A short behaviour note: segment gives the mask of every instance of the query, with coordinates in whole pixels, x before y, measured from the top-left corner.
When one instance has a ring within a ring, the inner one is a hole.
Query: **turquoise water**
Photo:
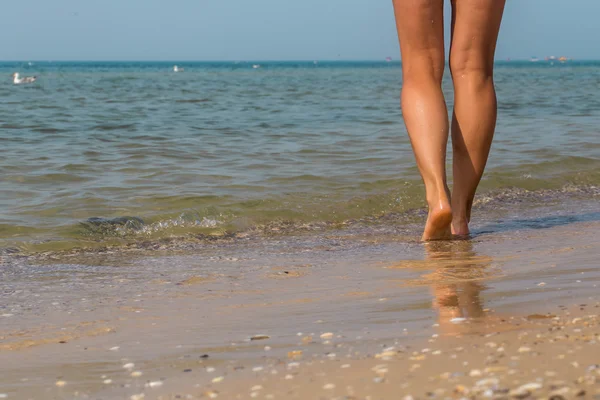
[[[6,77],[0,85],[0,248],[36,251],[95,246],[177,236],[234,234],[276,224],[294,227],[410,213],[423,208],[423,192],[400,112],[401,69],[399,63],[369,62],[255,62],[176,63],[186,71],[174,74],[171,63],[142,62],[1,62],[0,75]],[[600,184],[600,62],[537,63],[507,62],[498,64],[496,74],[499,103],[497,134],[479,200],[521,190],[590,193]],[[11,85],[11,72],[39,76],[33,85]],[[452,102],[452,86],[448,75],[443,84],[450,107]],[[536,208],[537,196],[522,200]]]

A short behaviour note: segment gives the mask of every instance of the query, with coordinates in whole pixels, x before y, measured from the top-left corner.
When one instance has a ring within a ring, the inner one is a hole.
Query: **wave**
[[[244,241],[253,237],[276,236],[315,232],[332,231],[365,225],[394,230],[420,227],[428,212],[420,201],[404,201],[395,193],[377,194],[342,202],[334,202],[319,210],[316,206],[320,201],[303,210],[280,199],[250,201],[231,204],[227,207],[208,207],[200,211],[190,210],[176,214],[154,216],[147,218],[140,216],[119,216],[110,218],[92,217],[68,227],[61,227],[49,232],[42,229],[27,229],[21,226],[2,225],[0,231],[1,237],[14,236],[19,230],[39,238],[52,237],[44,240],[11,242],[4,240],[0,244],[0,254],[41,254],[89,251],[93,252],[122,249],[152,249],[183,245],[190,243],[239,240]],[[568,210],[571,201],[596,201],[600,196],[600,187],[593,185],[566,185],[560,188],[531,190],[520,188],[505,188],[485,192],[476,197],[473,209],[489,218],[493,215],[500,216],[520,210],[537,210],[543,205],[555,204]],[[521,224],[517,221],[510,224],[490,221],[491,230],[504,229],[535,228],[551,221],[531,219]],[[600,212],[596,209],[584,215],[597,215],[600,220]],[[587,219],[575,217],[564,221],[576,222]],[[187,202],[194,202],[188,197]]]

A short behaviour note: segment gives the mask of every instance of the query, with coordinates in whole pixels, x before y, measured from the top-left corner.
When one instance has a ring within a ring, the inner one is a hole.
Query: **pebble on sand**
[[[541,384],[536,382],[532,382],[523,385],[517,388],[510,391],[509,395],[513,397],[523,397],[528,396],[530,395],[532,391],[542,388]]]
[[[484,372],[489,374],[490,373],[494,373],[503,372],[507,370],[509,368],[505,366],[491,366],[485,368]]]
[[[216,377],[212,379],[212,383],[218,383],[223,381],[224,380],[224,376],[218,376],[220,377]]]
[[[135,365],[134,363],[127,363],[123,365],[123,368],[126,369],[132,369],[136,366]]]
[[[327,332],[320,335],[321,340],[322,339],[331,339],[333,337],[333,333],[329,332]]]
[[[392,358],[391,357],[398,355],[396,351],[384,351],[381,353],[377,353],[375,356],[375,358],[387,360]],[[419,358],[422,359],[424,359],[424,355],[423,358]]]
[[[487,388],[492,387],[499,385],[499,380],[496,378],[485,378],[476,382],[475,385],[477,387],[483,387]]]
[[[456,386],[454,392],[459,395],[467,396],[470,392],[470,390],[465,386],[460,384]]]
[[[552,397],[557,398],[554,396],[560,396],[558,397],[564,398],[563,396],[569,395],[570,391],[571,391],[569,387],[563,387],[561,388],[560,388],[551,392],[550,395],[550,399],[554,398]]]
[[[139,377],[143,375],[144,374],[140,371],[134,371],[131,373],[131,377]]]
[[[261,340],[265,340],[270,338],[270,336],[263,334],[260,334],[250,337],[251,342],[252,341]]]
[[[323,389],[328,390],[332,390],[336,388],[335,384],[330,383],[323,385]]]
[[[303,351],[301,350],[292,350],[294,351],[289,351],[287,354],[288,358],[292,359],[301,358],[303,354]]]
[[[66,385],[66,381],[60,380],[55,383],[55,385],[58,387],[64,387]]]
[[[519,354],[520,353],[524,353],[532,351],[531,350],[531,348],[524,346],[523,346],[518,349]]]
[[[131,396],[130,395],[130,400],[140,400],[145,398],[145,394],[143,393],[139,393],[141,394],[135,394]]]
[[[384,375],[389,372],[386,364],[379,364],[381,365],[377,365],[371,369],[373,371],[379,375]]]

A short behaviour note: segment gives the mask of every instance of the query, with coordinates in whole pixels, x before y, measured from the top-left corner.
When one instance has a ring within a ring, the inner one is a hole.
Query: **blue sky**
[[[22,0],[3,3],[0,19],[0,35],[3,39],[0,48],[0,60],[291,60],[382,59],[388,56],[399,58],[391,0],[105,0],[92,1],[71,0]],[[600,14],[600,0],[508,0],[497,55],[498,59],[540,57],[548,55],[563,55],[579,59],[600,59],[600,48],[597,44],[600,28],[597,19]]]

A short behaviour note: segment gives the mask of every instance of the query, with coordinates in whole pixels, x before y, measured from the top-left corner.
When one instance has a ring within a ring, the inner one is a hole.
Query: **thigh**
[[[460,69],[481,70],[491,71],[493,66],[495,50],[505,4],[505,0],[452,0],[452,33],[450,53],[450,65],[453,70]]]
[[[393,0],[397,29],[401,48],[403,72],[405,75],[417,72],[425,72],[433,74],[441,80],[445,63],[444,46],[444,35],[443,0]]]

